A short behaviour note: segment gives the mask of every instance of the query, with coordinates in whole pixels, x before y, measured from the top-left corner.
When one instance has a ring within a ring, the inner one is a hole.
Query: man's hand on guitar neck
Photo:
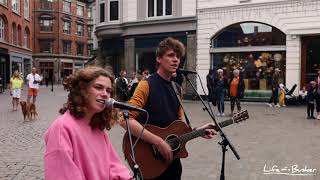
[[[154,144],[159,152],[160,152],[163,157],[170,163],[172,162],[173,158],[173,153],[171,148],[167,142],[161,138],[159,136],[159,140]]]
[[[212,123],[207,123],[209,124],[206,124],[200,127],[194,128],[197,129],[205,129],[207,133],[206,135],[202,136],[202,137],[206,139],[210,139],[214,137],[215,134],[216,136],[217,132],[214,128],[216,126]]]

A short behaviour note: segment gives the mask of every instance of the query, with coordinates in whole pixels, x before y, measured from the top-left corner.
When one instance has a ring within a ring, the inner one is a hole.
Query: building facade
[[[39,1],[34,1],[34,52],[33,56],[34,60],[34,64],[38,69],[39,73],[44,75],[47,74],[48,81],[60,82],[67,76],[73,73],[77,70],[83,67],[85,62],[89,59],[91,46],[90,43],[89,35],[92,31],[92,25],[88,24],[88,20],[92,18],[92,13],[88,10],[91,2],[76,0],[43,0]]]
[[[99,48],[98,51],[98,60],[101,65],[111,67],[116,76],[119,75],[120,70],[125,69],[127,73],[136,72],[140,73],[144,70],[148,70],[152,73],[156,71],[156,66],[155,50],[161,40],[168,37],[173,37],[183,42],[186,47],[186,56],[180,66],[195,68],[196,32],[196,1],[192,0],[104,0],[96,0],[96,19],[97,25],[95,29],[95,33],[98,39]]]
[[[33,0],[0,0],[0,78],[1,78],[0,82],[5,89],[10,80],[10,78],[14,71],[17,70],[25,76],[31,71],[32,61],[32,51],[33,47],[31,42],[33,38],[33,21],[32,16],[33,8],[32,6]]]
[[[216,69],[220,68],[224,69],[226,75],[229,77],[233,69],[238,68],[245,80],[246,88],[246,92],[261,91],[266,91],[270,90],[270,79],[276,68],[281,70],[281,75],[280,80],[286,87],[290,88],[297,83],[297,91],[316,76],[317,69],[320,69],[319,51],[316,50],[320,45],[320,0],[209,0],[200,0],[197,5],[198,26],[197,27],[197,69],[204,83],[209,69]]]

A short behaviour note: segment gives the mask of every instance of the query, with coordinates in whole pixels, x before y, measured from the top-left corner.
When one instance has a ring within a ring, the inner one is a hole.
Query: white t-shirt
[[[27,78],[28,82],[29,88],[39,89],[39,83],[34,83],[35,79],[37,81],[41,81],[42,79],[39,74],[36,73],[34,76],[31,72],[29,75],[28,73],[26,80]]]

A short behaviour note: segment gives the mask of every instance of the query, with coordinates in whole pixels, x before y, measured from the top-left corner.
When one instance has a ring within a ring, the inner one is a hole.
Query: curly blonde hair
[[[89,66],[80,70],[73,75],[69,77],[68,82],[68,86],[70,91],[68,97],[67,104],[66,102],[59,112],[62,114],[69,110],[71,115],[77,118],[81,118],[85,116],[87,112],[88,98],[87,92],[87,88],[91,82],[100,76],[104,76],[110,79],[112,84],[112,90],[114,90],[114,79],[113,75],[104,69],[100,67],[94,66]],[[113,125],[119,120],[119,114],[117,110],[108,108],[105,108],[102,112],[96,113],[92,118],[90,122],[92,129],[98,128],[101,130],[105,129],[110,130]],[[111,96],[112,98],[114,95],[114,91],[112,91]]]

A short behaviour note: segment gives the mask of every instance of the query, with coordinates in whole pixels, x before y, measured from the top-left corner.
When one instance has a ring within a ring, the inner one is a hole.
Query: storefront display
[[[212,40],[211,58],[212,62],[212,68],[215,70],[220,68],[223,69],[227,78],[231,78],[234,69],[239,69],[242,77],[243,76],[246,90],[270,90],[272,76],[276,67],[280,70],[280,83],[285,83],[285,64],[286,66],[285,36],[281,31],[271,26],[265,24],[253,22],[246,22],[232,25],[224,30]],[[282,46],[282,49],[277,49]]]
[[[285,80],[285,52],[245,52],[241,53],[215,53],[213,59],[213,65],[216,70],[220,68],[224,70],[227,78],[231,78],[233,69],[239,69],[244,79],[246,85],[246,89],[255,89],[266,90],[270,89],[270,82],[275,68],[279,68],[281,70],[280,75],[280,83],[283,83]]]

